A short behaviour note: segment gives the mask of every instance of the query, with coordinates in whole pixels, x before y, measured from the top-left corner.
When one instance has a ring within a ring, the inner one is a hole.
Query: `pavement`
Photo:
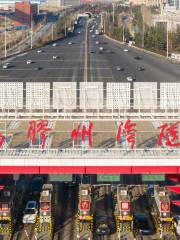
[[[180,78],[180,65],[172,63],[165,59],[160,58],[138,50],[121,45],[112,41],[101,35],[95,35],[95,39],[91,36],[94,35],[88,31],[87,42],[88,40],[87,52],[88,50],[87,59],[87,81],[94,82],[100,81],[107,82],[127,82],[126,77],[131,76],[135,78],[139,82],[178,82]],[[85,32],[86,21],[82,19],[78,27],[73,33],[69,33],[68,37],[63,39],[57,40],[57,46],[53,48],[51,44],[48,44],[41,48],[44,52],[38,55],[37,50],[33,50],[25,55],[21,55],[13,58],[11,61],[11,67],[6,70],[0,69],[0,81],[21,81],[25,82],[34,81],[52,82],[59,81],[77,82],[84,81],[84,58],[85,40],[86,36]],[[31,59],[35,63],[28,65],[26,64],[26,60]],[[99,54],[99,48],[102,45],[104,49],[103,54]],[[138,71],[136,67],[141,66],[146,69],[143,71]],[[124,71],[116,71],[117,66],[124,68]],[[60,57],[55,60],[52,59],[53,55],[57,55]],[[137,56],[141,56],[140,61],[133,58]],[[129,49],[129,52],[123,52],[124,47],[125,48]],[[73,45],[68,45],[68,41],[72,41]],[[97,40],[101,43],[98,45],[94,44]],[[36,67],[41,67],[41,70],[35,70]],[[95,53],[90,53],[92,49]],[[114,53],[108,53],[107,51],[110,51]]]

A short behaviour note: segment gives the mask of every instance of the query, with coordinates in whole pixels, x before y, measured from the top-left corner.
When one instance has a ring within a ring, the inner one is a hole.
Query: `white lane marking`
[[[30,240],[29,236],[26,229],[24,230],[26,235],[28,239],[29,240]]]
[[[37,70],[34,68],[25,68],[17,69],[19,68],[16,68],[12,69],[6,69],[2,71],[8,70],[11,71],[28,71]],[[44,68],[41,70],[73,70],[78,68],[75,67],[73,68]],[[93,70],[98,70],[96,69],[103,70],[110,70],[113,68],[88,68],[86,69]],[[83,69],[85,68],[81,68],[79,69]]]
[[[71,77],[58,77],[60,76],[54,77],[50,77],[42,76],[38,76],[38,79],[35,77],[36,78],[30,78],[26,80],[25,78],[25,81],[30,81],[35,79],[37,81],[39,79],[42,79],[40,78],[45,79],[72,79],[72,75]],[[100,77],[94,77],[94,79],[105,79],[103,78],[108,79],[112,79],[113,77],[102,76]],[[17,80],[22,79],[24,80],[24,77],[18,77],[16,78],[10,78],[13,79],[19,79]]]

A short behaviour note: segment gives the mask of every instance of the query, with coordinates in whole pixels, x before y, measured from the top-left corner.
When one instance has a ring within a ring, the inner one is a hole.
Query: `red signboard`
[[[89,211],[90,209],[90,201],[88,200],[81,200],[80,203],[80,210],[83,211]]]
[[[1,204],[0,205],[0,211],[7,212],[9,209],[8,204],[3,203]]]
[[[43,211],[48,211],[50,208],[50,203],[49,202],[47,203],[41,203],[40,210]]]
[[[122,201],[124,202],[120,202],[120,210],[123,211],[129,211],[130,209],[130,202],[128,201]]]
[[[160,205],[161,209],[162,212],[166,212],[170,211],[170,203],[168,202],[162,202],[162,200]]]

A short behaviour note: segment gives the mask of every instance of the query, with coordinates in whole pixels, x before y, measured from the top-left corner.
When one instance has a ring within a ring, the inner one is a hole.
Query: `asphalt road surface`
[[[43,52],[38,54],[36,49],[26,54],[21,54],[18,56],[8,60],[11,64],[10,68],[4,70],[1,65],[0,74],[0,81],[38,81],[42,82],[47,81],[47,82],[64,81],[77,82],[84,81],[84,69],[86,56],[85,49],[87,52],[87,81],[119,82],[127,82],[126,77],[131,76],[137,80],[135,81],[150,82],[177,82],[180,78],[180,65],[171,63],[167,60],[153,56],[131,48],[115,43],[101,35],[95,35],[94,32],[90,33],[88,28],[87,49],[85,48],[86,36],[85,32],[86,21],[85,19],[81,19],[79,24],[74,33],[69,33],[67,38],[56,41],[57,46],[53,47],[51,43],[41,48]],[[25,62],[30,59],[34,63],[27,65]],[[123,71],[116,71],[117,66],[123,68]],[[138,71],[136,67],[143,67],[144,71]],[[103,47],[102,54],[99,53],[99,47]],[[141,56],[139,60],[133,58],[137,56]],[[129,52],[124,52],[124,48],[129,49]],[[54,55],[58,56],[58,59],[53,59]],[[96,41],[100,42],[96,46]],[[72,41],[72,45],[67,44]],[[42,69],[37,70],[38,67]]]

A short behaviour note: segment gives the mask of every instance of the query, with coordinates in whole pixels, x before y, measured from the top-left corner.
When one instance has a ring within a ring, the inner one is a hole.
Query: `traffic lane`
[[[88,68],[89,66],[88,73],[88,81],[95,82],[100,81],[104,82],[109,81],[114,81],[114,80],[111,67],[110,68],[109,63],[108,60],[104,57],[105,53],[104,52],[100,53],[99,48],[102,45],[95,45],[94,42],[95,42],[97,37],[94,39],[91,34],[89,34],[88,43]]]
[[[48,78],[52,77],[66,77],[70,78],[74,76],[74,71],[80,67],[81,66],[82,68],[82,45],[80,45],[78,50],[76,45],[76,51],[74,51],[74,53],[67,54],[64,58],[71,59],[71,58],[73,54],[74,60],[76,57],[76,61],[66,61],[50,60],[48,61],[49,56],[51,56],[51,60],[53,55],[52,53],[48,53],[36,54],[36,56],[30,58],[26,56],[26,59],[32,59],[30,60],[36,59],[34,63],[27,65],[24,59],[21,63],[21,61],[15,62],[16,66],[17,67],[13,67],[6,70],[2,70],[0,71],[0,75],[4,74],[8,75],[8,78],[13,79],[14,77],[19,78],[20,78],[27,81],[32,79],[36,80],[40,77],[47,77],[48,75]],[[39,55],[47,61],[42,61],[38,61],[38,57]],[[40,67],[41,68],[40,70],[36,69]],[[70,49],[68,47],[67,51]],[[13,66],[13,61],[12,64]]]
[[[122,64],[125,63],[128,72],[131,68],[136,76],[137,76],[138,80],[143,81],[148,81],[167,82],[176,82],[179,80],[180,74],[180,70],[178,66],[173,64],[166,60],[151,55],[131,48],[129,52],[124,52],[119,46],[119,44],[112,42],[111,41],[107,39],[107,41],[112,49],[115,53],[115,60],[120,60]],[[145,71],[143,72],[146,76],[142,76],[141,71],[138,75],[136,71],[134,72],[135,68],[139,65],[145,67]],[[141,59],[143,60],[137,60],[133,58],[137,55],[143,58]],[[146,77],[145,79],[143,78]]]
[[[94,51],[93,55],[91,52],[91,58],[92,60],[94,55],[94,60],[97,59],[100,61],[91,61],[92,63],[91,65],[93,69],[94,67],[99,68],[99,74],[97,77],[93,77],[97,80],[95,81],[113,82],[123,82],[123,81],[127,82],[126,77],[129,76],[133,75],[135,77],[134,71],[133,68],[131,68],[127,69],[126,63],[122,62],[116,57],[117,58],[114,57],[115,53],[115,52],[103,38],[102,40],[102,36],[100,36],[96,35],[95,39],[90,36],[89,40],[90,44],[90,53],[92,49]],[[124,71],[117,71],[116,68],[118,66],[124,69],[122,70]],[[103,50],[101,54],[100,53],[99,48],[103,46]],[[100,41],[98,45],[94,44],[96,41]]]
[[[115,66],[116,66],[121,64],[127,72],[128,74],[132,74],[133,75],[140,81],[147,81],[168,82],[172,81],[177,82],[180,76],[180,73],[179,66],[173,64],[168,61],[140,51],[131,48],[129,52],[124,52],[123,49],[128,47],[123,46],[108,39],[107,39],[103,36],[98,36],[101,42],[102,41],[106,41],[109,49],[113,51],[115,53],[111,55],[107,55],[109,58],[111,63],[112,61]],[[141,65],[145,67],[145,71],[139,72],[136,70],[137,66],[141,66]],[[133,58],[137,55],[143,58],[141,59],[143,60],[137,60]]]
[[[77,186],[71,187],[68,186],[63,183],[58,183],[60,184],[56,184],[56,189],[57,189],[55,198],[57,203],[56,203],[54,211],[55,212],[54,233],[54,237],[60,237],[54,239],[62,239],[69,240],[74,239],[75,235],[75,217],[77,210],[77,202],[78,190]]]
[[[115,221],[113,213],[113,200],[111,190],[111,186],[109,185],[105,185],[103,186],[98,186],[93,189],[93,203],[92,207],[94,216],[96,218],[97,215],[106,215],[108,220],[107,219],[107,223],[110,229],[110,234],[104,237],[103,239],[117,239],[117,235],[115,227]],[[94,226],[93,239],[102,239],[102,236],[98,235],[96,232],[96,226]]]
[[[108,65],[111,70],[113,78],[112,78],[114,82],[127,82],[126,78],[129,76],[131,76],[137,80],[140,81],[145,81],[149,78],[150,80],[154,79],[149,71],[144,65],[144,64],[137,63],[137,60],[131,59],[130,56],[130,52],[124,52],[118,53],[110,44],[106,44],[106,46],[104,52],[104,59],[107,59]],[[139,71],[136,69],[140,66],[145,68],[145,70],[143,71]],[[118,71],[116,69],[116,67],[119,67],[123,69],[124,70]],[[102,64],[100,61],[99,66],[102,66]],[[112,51],[112,53],[108,53],[107,51]]]
[[[47,60],[51,58],[52,60],[53,55],[63,51],[64,56],[63,57],[63,61],[65,58],[70,59],[71,59],[72,55],[74,55],[74,59],[81,59],[82,57],[82,44],[84,36],[84,34],[74,34],[72,38],[71,34],[69,37],[62,39],[62,42],[60,39],[60,44],[58,48],[58,40],[57,42],[57,46],[53,48],[52,44],[49,44],[41,48],[40,48],[43,52],[38,54],[36,49],[30,52],[25,55],[20,55],[15,58],[13,58],[12,63],[12,67],[6,70],[1,69],[0,72],[0,77],[4,74],[8,75],[9,78],[14,77],[18,77],[31,79],[33,76],[33,78],[41,74],[33,72],[37,66],[43,68],[50,65],[48,61],[43,61],[43,65],[39,66],[38,58]],[[28,59],[33,60],[35,59],[35,63],[27,65],[26,62]],[[79,65],[78,61],[74,61],[71,66],[72,68],[72,65],[76,67],[80,66]],[[76,39],[76,44],[74,40],[72,45],[68,45],[68,42],[73,40],[71,39]],[[29,74],[29,71],[26,72],[26,68],[32,68],[32,70]],[[5,80],[2,77],[1,81]],[[68,63],[64,64],[67,66]],[[62,65],[62,62],[59,63]],[[52,72],[48,72],[48,74],[50,73]],[[55,66],[57,63],[56,61]],[[13,72],[16,71],[15,73]]]

